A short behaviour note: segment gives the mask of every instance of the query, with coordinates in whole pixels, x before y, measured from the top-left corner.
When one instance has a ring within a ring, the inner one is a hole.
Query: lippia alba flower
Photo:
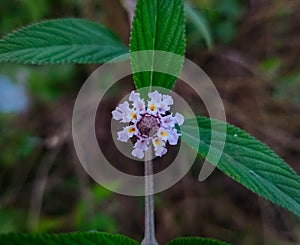
[[[118,132],[118,141],[127,142],[131,137],[136,139],[132,153],[132,155],[136,157],[142,159],[149,147],[153,147],[155,155],[160,157],[167,153],[166,143],[168,142],[171,145],[175,145],[178,143],[178,139],[180,135],[175,128],[175,124],[182,125],[184,121],[184,116],[176,112],[175,116],[169,113],[173,100],[170,95],[164,95],[156,91],[148,93],[149,100],[145,102],[141,97],[139,93],[132,91],[129,97],[130,104],[126,101],[118,105],[112,113],[113,119],[127,124],[122,131]]]

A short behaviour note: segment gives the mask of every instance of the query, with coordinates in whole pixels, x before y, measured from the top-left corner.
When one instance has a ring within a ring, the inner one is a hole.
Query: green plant
[[[96,23],[81,19],[65,19],[51,20],[31,25],[5,36],[0,42],[0,62],[10,62],[41,65],[48,64],[97,64],[120,61],[119,56],[130,58],[130,54],[138,51],[153,50],[165,51],[176,55],[181,58],[175,62],[171,60],[163,60],[162,64],[166,67],[172,67],[178,76],[184,62],[185,41],[184,4],[182,0],[158,0],[148,1],[138,0],[133,23],[129,50],[109,29]],[[249,189],[276,204],[283,207],[300,217],[300,177],[278,156],[269,148],[242,130],[227,123],[204,117],[198,115],[196,127],[188,118],[179,129],[182,133],[182,140],[204,158],[207,158],[212,135],[216,136],[213,150],[216,155],[221,155],[220,160],[210,156],[207,160],[233,179]],[[97,232],[88,232],[84,233],[76,233],[49,235],[0,234],[0,244],[89,244],[138,244],[137,242],[123,236]],[[137,89],[148,87],[160,87],[171,90],[175,84],[177,77],[165,73],[152,71],[134,72],[134,82]],[[193,238],[180,238],[168,244],[226,244],[211,239]],[[149,207],[146,223],[146,230],[153,222],[152,218],[153,207]],[[134,71],[139,68],[140,63],[132,57],[132,67]],[[225,138],[225,149],[216,147]],[[149,206],[154,205],[150,195],[146,201]],[[148,61],[153,65],[155,60],[155,54]],[[206,35],[206,42],[210,44],[210,39]],[[225,12],[230,10],[222,5]],[[235,9],[232,16],[237,16]],[[151,244],[155,244],[154,239]]]

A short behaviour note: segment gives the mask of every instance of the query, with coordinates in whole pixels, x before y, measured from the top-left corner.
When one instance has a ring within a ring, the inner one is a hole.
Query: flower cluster
[[[174,117],[172,114],[168,114],[171,105],[173,105],[173,100],[171,96],[167,95],[163,95],[156,91],[148,93],[149,100],[145,103],[144,99],[141,98],[139,93],[132,91],[129,97],[130,104],[126,101],[118,105],[112,113],[113,118],[123,123],[127,123],[129,125],[124,127],[122,131],[118,132],[118,141],[126,142],[131,138],[135,136],[137,140],[131,155],[141,159],[144,157],[144,152],[147,151],[152,143],[155,155],[160,157],[167,153],[166,144],[168,141],[170,145],[176,145],[180,135],[175,128],[175,124],[182,125],[184,121],[184,117],[177,112]]]

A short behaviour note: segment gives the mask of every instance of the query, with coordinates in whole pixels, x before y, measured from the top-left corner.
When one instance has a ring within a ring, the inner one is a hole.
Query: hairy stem
[[[150,159],[150,152],[152,151],[148,150],[150,151],[146,153],[145,158],[145,236],[141,244],[142,245],[158,245],[155,236],[154,212],[154,199],[153,192],[154,188],[153,173],[153,164],[152,160],[147,160]]]

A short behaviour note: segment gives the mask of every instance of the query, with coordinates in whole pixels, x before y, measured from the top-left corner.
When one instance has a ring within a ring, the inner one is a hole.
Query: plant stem
[[[154,199],[153,192],[154,188],[153,173],[153,164],[152,160],[150,160],[151,150],[149,150],[145,155],[145,208],[145,235],[141,245],[158,245],[155,236],[154,212]]]

